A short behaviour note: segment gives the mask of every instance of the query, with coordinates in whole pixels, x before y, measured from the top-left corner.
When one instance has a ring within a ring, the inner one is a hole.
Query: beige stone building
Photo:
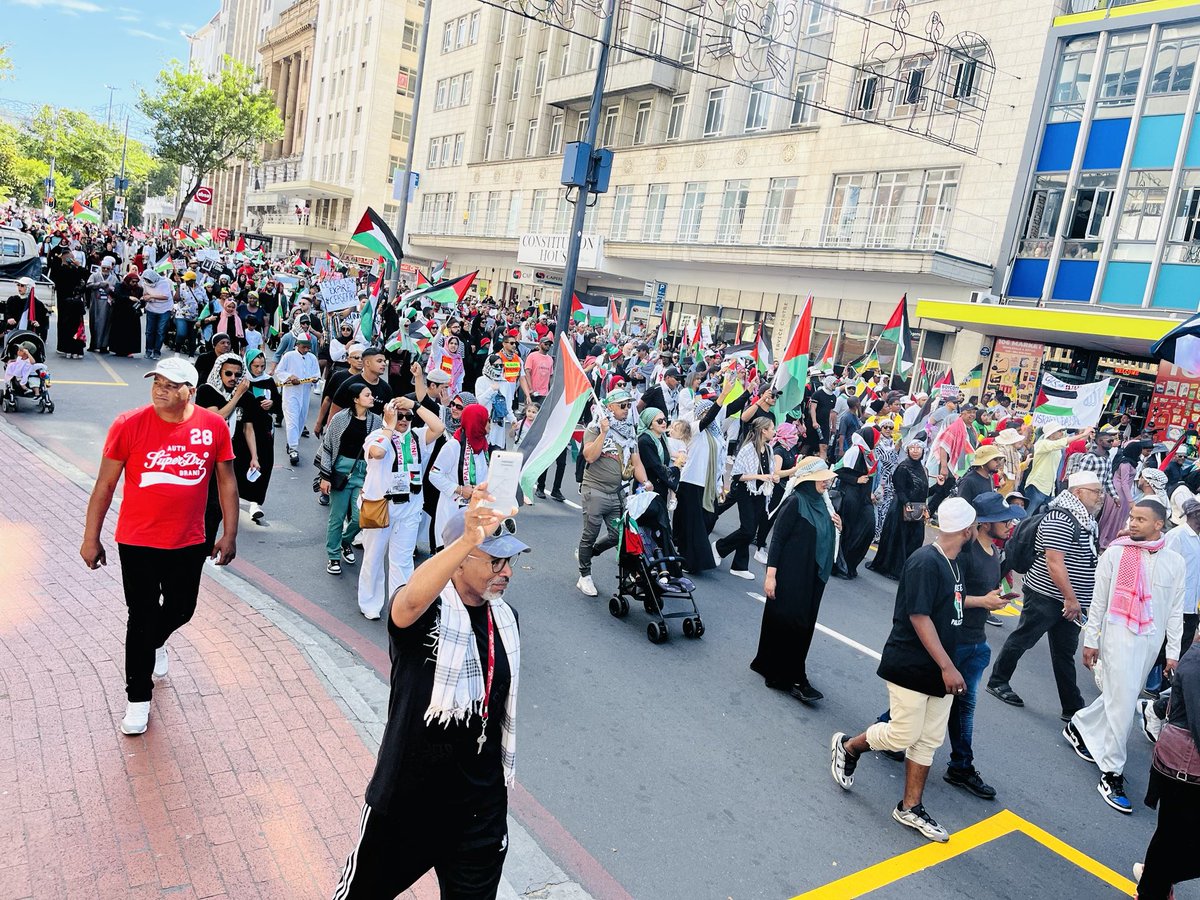
[[[903,294],[916,298],[981,299],[992,283],[1035,86],[1024,74],[1037,72],[1055,5],[1047,0],[1019,0],[1015,6],[988,7],[960,0],[937,5],[874,0],[841,9],[811,1],[765,6],[706,3],[685,17],[678,7],[638,1],[621,6],[597,142],[615,152],[610,186],[587,216],[579,288],[625,300],[634,318],[655,326],[662,311],[673,329],[690,326],[702,315],[717,336],[748,340],[761,321],[780,350],[800,304],[813,293],[819,342],[833,334],[840,362],[863,354]],[[491,294],[556,300],[561,282],[561,242],[573,211],[560,184],[563,146],[583,135],[598,49],[599,20],[580,12],[568,32],[466,0],[444,0],[434,11],[417,140],[420,188],[409,216],[409,242],[415,257],[450,261],[454,273],[478,268]],[[979,361],[980,335],[913,320],[920,328],[923,355],[969,369]],[[767,55],[752,38],[770,33],[778,41]]]

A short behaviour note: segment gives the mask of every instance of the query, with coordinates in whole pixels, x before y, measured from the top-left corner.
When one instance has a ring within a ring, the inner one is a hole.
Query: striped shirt
[[[1023,579],[1025,586],[1047,597],[1064,602],[1063,595],[1050,575],[1046,559],[1046,550],[1057,550],[1062,552],[1069,580],[1077,600],[1084,609],[1092,602],[1098,556],[1095,541],[1089,531],[1081,527],[1073,515],[1065,509],[1051,508],[1039,524],[1035,544],[1035,561]]]

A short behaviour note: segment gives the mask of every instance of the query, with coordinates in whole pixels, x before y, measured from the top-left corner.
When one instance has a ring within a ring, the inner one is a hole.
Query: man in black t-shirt
[[[999,591],[1002,576],[1001,547],[1011,535],[1015,522],[1025,517],[1024,508],[1008,505],[998,492],[988,491],[976,496],[972,502],[976,515],[975,537],[966,544],[960,556],[965,594],[963,619],[953,656],[955,665],[964,680],[966,690],[954,697],[948,725],[948,733],[951,745],[951,758],[943,780],[983,799],[994,799],[997,791],[983,781],[973,764],[973,723],[979,683],[992,657],[985,632],[989,612],[1004,607],[1010,598]]]
[[[516,557],[530,548],[500,526],[508,513],[483,507],[480,502],[495,499],[477,490],[465,511],[457,513],[445,526],[446,547],[415,570],[409,582],[394,593],[387,622],[392,664],[388,717],[374,773],[367,788],[358,844],[347,861],[334,895],[343,899],[397,897],[432,868],[436,870],[442,897],[496,898],[507,849],[507,787],[513,782],[515,758],[515,714],[519,677],[520,641],[515,613],[504,600]]]
[[[373,412],[382,417],[383,409],[393,398],[392,390],[386,379],[387,359],[384,350],[376,345],[362,350],[363,373],[344,380],[333,397],[329,412],[330,419],[342,409],[352,407],[354,398],[363,386],[369,387],[374,397]]]
[[[943,743],[954,697],[965,692],[965,683],[952,658],[963,617],[964,585],[959,557],[964,546],[975,537],[975,512],[969,503],[957,497],[943,503],[936,540],[910,555],[899,580],[891,633],[884,647],[877,673],[887,682],[891,721],[877,722],[853,738],[839,732],[833,736],[831,770],[836,784],[848,791],[853,783],[853,774],[860,756],[869,750],[906,751],[905,795],[891,814],[896,821],[934,841],[948,842],[949,833],[926,812],[922,803],[923,792],[936,749]]]
[[[996,445],[984,445],[974,452],[971,469],[959,480],[954,494],[972,503],[979,494],[995,491],[994,475],[1002,469],[1004,460],[1001,450]]]

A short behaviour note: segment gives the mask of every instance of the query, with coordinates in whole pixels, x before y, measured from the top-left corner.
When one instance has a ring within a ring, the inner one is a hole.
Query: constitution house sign
[[[569,236],[565,233],[526,233],[521,235],[519,240],[517,262],[522,264],[561,269],[565,268]],[[600,269],[603,256],[603,238],[595,234],[584,234],[581,240],[579,262],[579,269],[596,271]]]

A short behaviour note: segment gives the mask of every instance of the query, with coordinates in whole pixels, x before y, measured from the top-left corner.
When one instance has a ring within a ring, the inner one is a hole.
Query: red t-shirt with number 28
[[[204,517],[210,478],[215,477],[215,463],[234,459],[228,427],[223,417],[200,407],[194,407],[191,415],[185,422],[171,423],[159,418],[152,405],[120,414],[110,428],[103,452],[103,457],[124,463],[125,487],[116,529],[116,541],[121,544],[164,549],[174,549],[203,543],[205,538]]]

